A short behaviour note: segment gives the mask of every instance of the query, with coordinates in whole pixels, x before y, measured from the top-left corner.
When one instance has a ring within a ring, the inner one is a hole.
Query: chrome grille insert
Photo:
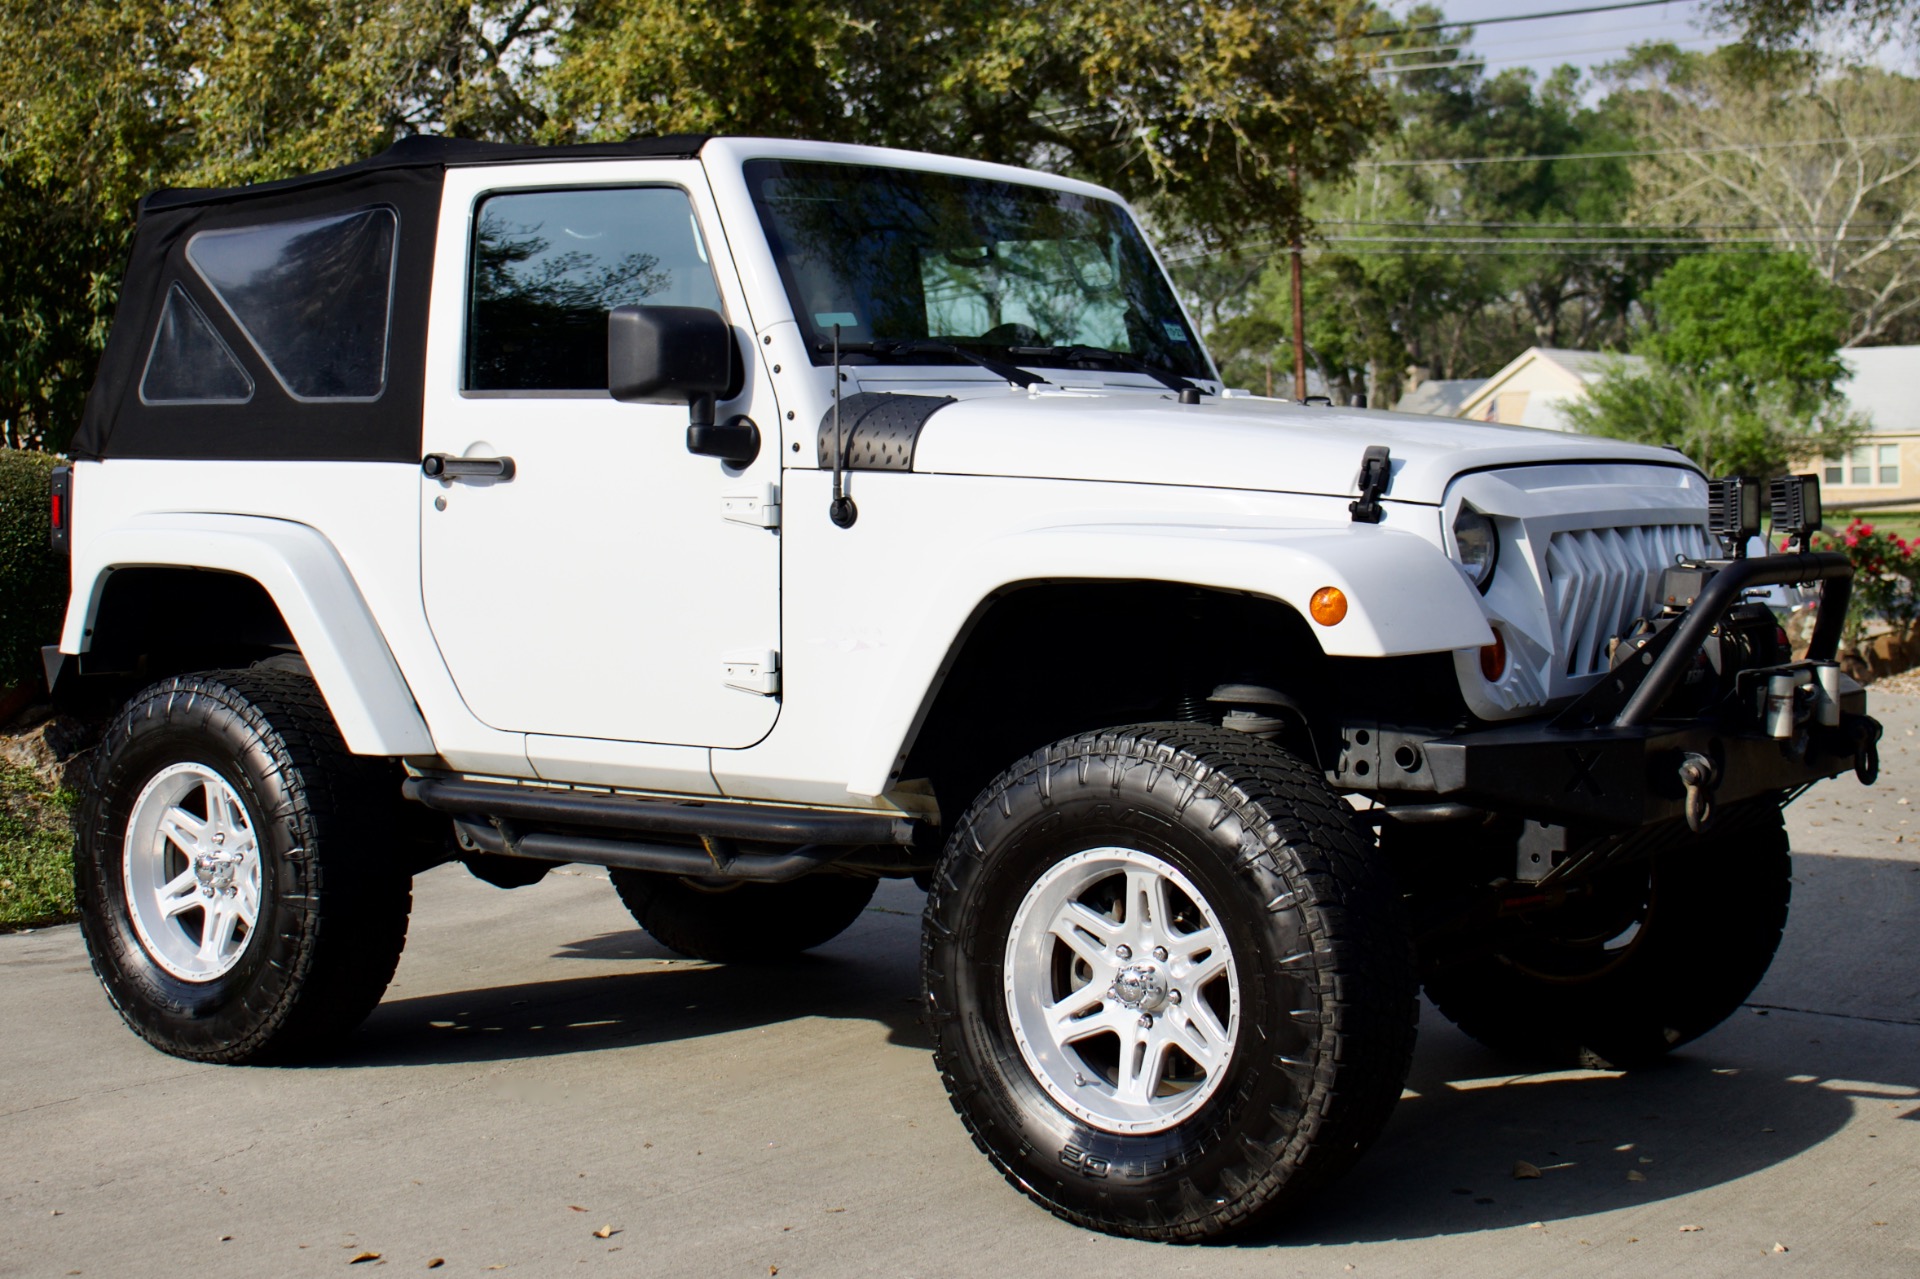
[[[1696,558],[1711,554],[1706,529],[1689,524],[1559,531],[1551,534],[1547,554],[1547,571],[1558,658],[1567,677],[1594,675],[1608,669],[1607,643],[1651,610],[1662,570],[1681,556]]]

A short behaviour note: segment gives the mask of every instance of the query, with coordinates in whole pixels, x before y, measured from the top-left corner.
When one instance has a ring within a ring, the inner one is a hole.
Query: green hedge
[[[49,505],[51,472],[58,459],[42,452],[0,449],[0,689],[42,676],[39,647],[57,640],[68,593],[68,563],[53,553],[49,544]]]

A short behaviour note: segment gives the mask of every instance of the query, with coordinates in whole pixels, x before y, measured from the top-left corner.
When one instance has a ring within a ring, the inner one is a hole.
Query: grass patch
[[[27,770],[0,764],[0,932],[72,921],[76,912],[72,871],[74,841],[73,820],[77,797],[68,791],[52,789]]]

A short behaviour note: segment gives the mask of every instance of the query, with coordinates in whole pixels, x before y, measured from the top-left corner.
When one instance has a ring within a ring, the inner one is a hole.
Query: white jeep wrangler
[[[835,144],[684,137],[559,150],[415,138],[353,167],[239,190],[163,191],[144,203],[119,313],[54,506],[74,592],[48,675],[58,697],[120,707],[93,760],[76,866],[92,963],[127,1024],[166,1053],[218,1063],[281,1059],[331,1048],[378,1002],[404,945],[412,873],[453,857],[505,887],[569,862],[607,866],[628,908],[667,947],[713,961],[778,962],[845,929],[885,876],[925,885],[924,1006],[952,1103],[980,1147],[1018,1188],[1072,1222],[1146,1238],[1195,1239],[1262,1219],[1348,1168],[1387,1121],[1410,1063],[1418,989],[1485,1043],[1542,1060],[1632,1066],[1708,1031],[1738,1006],[1771,961],[1790,893],[1782,806],[1819,778],[1875,770],[1877,725],[1832,662],[1850,582],[1845,558],[1803,550],[1819,511],[1809,479],[1773,482],[1774,531],[1800,539],[1794,553],[1744,558],[1762,487],[1707,479],[1674,452],[1604,440],[1280,401],[1227,391],[1128,208],[1099,187],[993,165]],[[1822,583],[1810,654],[1797,662],[1755,587]]]

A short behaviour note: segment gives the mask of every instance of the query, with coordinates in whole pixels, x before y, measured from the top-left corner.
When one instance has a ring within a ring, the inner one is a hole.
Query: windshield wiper
[[[944,354],[954,356],[988,370],[1014,384],[1023,387],[1048,383],[1049,379],[1011,364],[983,356],[950,342],[929,338],[910,339],[881,339],[865,342],[841,343],[841,353],[866,353],[886,358],[919,354]],[[831,345],[815,342],[815,349],[822,351],[829,350]]]
[[[1124,369],[1150,377],[1172,390],[1204,389],[1184,377],[1140,360],[1130,355],[1105,348],[1083,345],[1063,346],[1016,346],[1008,348],[1009,353],[1015,355],[1092,363],[1102,361],[1114,364]]]

